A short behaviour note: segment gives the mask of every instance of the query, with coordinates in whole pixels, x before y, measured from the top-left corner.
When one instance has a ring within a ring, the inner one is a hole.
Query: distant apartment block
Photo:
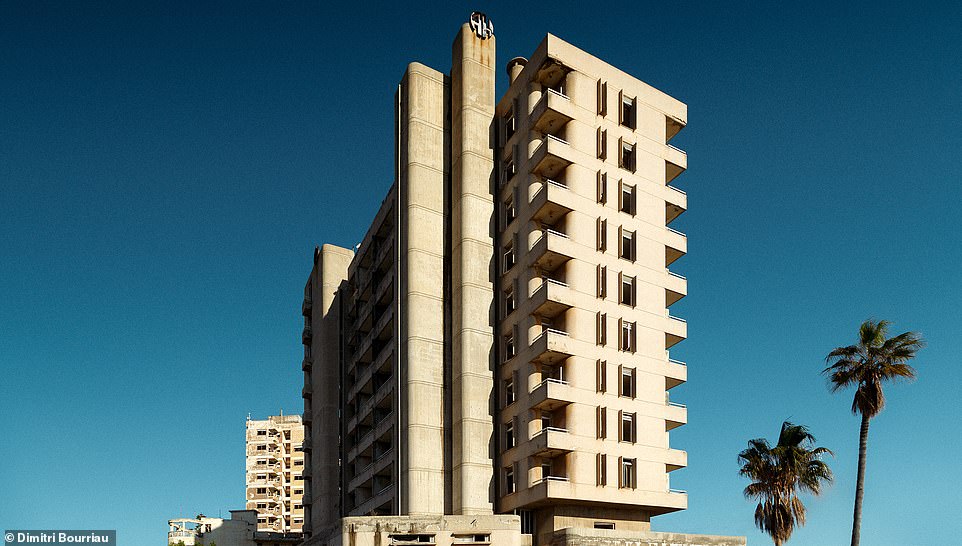
[[[258,531],[281,533],[301,533],[305,520],[303,503],[304,489],[304,470],[305,460],[303,446],[305,436],[304,427],[301,415],[283,416],[269,416],[266,420],[246,420],[246,508],[257,512],[256,527]]]
[[[553,546],[587,544],[691,543],[744,544],[744,538],[696,536],[651,532],[651,517],[687,508],[687,494],[672,487],[670,473],[687,466],[687,454],[671,445],[670,431],[688,422],[686,406],[670,400],[670,391],[687,380],[687,365],[671,357],[670,349],[687,337],[687,324],[668,309],[687,294],[687,281],[674,267],[687,250],[687,237],[670,226],[688,207],[686,194],[674,184],[687,167],[687,155],[669,142],[687,123],[687,105],[550,34],[528,59],[516,58],[508,62],[509,87],[498,101],[495,92],[496,47],[491,23],[477,12],[456,36],[448,74],[414,62],[407,67],[396,92],[395,179],[362,242],[351,250],[327,244],[316,249],[302,304],[305,444],[305,545],[476,544]]]

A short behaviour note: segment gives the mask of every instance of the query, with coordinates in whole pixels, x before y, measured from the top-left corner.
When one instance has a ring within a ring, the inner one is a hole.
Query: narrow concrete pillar
[[[444,359],[444,298],[443,287],[446,166],[445,113],[447,98],[445,75],[420,63],[411,63],[401,83],[398,98],[398,170],[399,310],[398,332],[399,352],[399,514],[416,516],[444,514],[443,407]]]
[[[313,333],[310,346],[312,359],[311,382],[313,393],[311,401],[312,422],[309,433],[312,448],[309,466],[311,475],[310,490],[311,497],[310,514],[310,528],[316,532],[322,532],[338,525],[340,514],[339,432],[341,427],[338,415],[340,371],[340,313],[335,301],[339,287],[348,277],[348,268],[355,254],[350,250],[325,243],[317,254],[311,281],[312,302],[311,323]]]
[[[453,514],[492,514],[496,487],[493,478],[493,369],[494,363],[493,240],[495,233],[493,222],[493,169],[495,85],[495,37],[481,38],[465,23],[453,43],[451,79],[451,102],[452,280],[452,418],[451,503]]]

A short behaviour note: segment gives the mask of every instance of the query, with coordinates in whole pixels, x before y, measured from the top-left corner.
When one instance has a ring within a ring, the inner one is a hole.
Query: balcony
[[[683,233],[666,226],[667,235],[666,242],[666,267],[687,253],[687,236]]]
[[[302,371],[310,372],[312,368],[312,357],[305,357],[302,361]]]
[[[532,402],[532,408],[542,410],[550,411],[567,405],[571,403],[569,399],[571,396],[569,384],[566,381],[550,378],[543,381],[535,387],[531,394]]]
[[[685,405],[668,401],[666,404],[665,409],[666,431],[669,431],[687,423],[687,409]]]
[[[567,142],[557,137],[550,135],[546,135],[542,143],[534,153],[531,159],[531,164],[535,166],[530,170],[534,174],[551,179],[559,177],[569,165],[575,162],[575,155],[573,150]]]
[[[530,261],[530,266],[549,272],[554,271],[573,257],[574,243],[564,234],[547,228],[533,246],[529,253]]]
[[[553,89],[548,89],[532,110],[531,118],[533,122],[534,129],[544,134],[555,134],[570,121],[575,118],[575,108],[569,97]]]
[[[666,199],[666,210],[665,221],[666,225],[671,223],[681,214],[687,210],[687,194],[683,191],[673,186],[666,186],[669,190]]]
[[[687,467],[687,452],[675,449],[667,449],[666,471],[670,472]]]
[[[549,458],[553,458],[574,451],[574,449],[571,445],[571,438],[567,429],[554,427],[549,427],[541,430],[532,437],[530,442],[533,447],[533,454],[540,457]]]
[[[532,341],[531,345],[533,352],[532,362],[548,365],[553,365],[573,355],[573,350],[571,346],[573,341],[566,332],[550,329],[546,329],[537,337]]]
[[[666,383],[666,391],[679,385],[687,381],[687,366],[684,362],[668,358],[667,367],[665,371]]]
[[[687,154],[683,151],[670,145],[667,145],[666,166],[666,186],[675,178],[687,169]]]
[[[302,316],[310,316],[312,309],[312,298],[310,295],[306,295],[302,303]]]
[[[312,330],[310,326],[306,324],[302,332],[302,343],[306,345],[311,343],[312,335]]]
[[[570,288],[564,283],[551,279],[546,279],[529,299],[534,302],[534,309],[533,314],[546,318],[553,318],[563,313],[574,306],[574,297]]]
[[[685,277],[671,271],[666,268],[666,301],[665,306],[669,307],[681,299],[687,294],[687,280]]]
[[[683,319],[671,315],[666,313],[667,320],[665,325],[666,337],[666,349],[667,349],[683,340],[687,338],[687,322]]]
[[[544,225],[555,225],[557,221],[576,208],[576,198],[566,185],[560,182],[549,179],[544,179],[542,187],[532,199],[531,204],[533,211],[532,218]]]

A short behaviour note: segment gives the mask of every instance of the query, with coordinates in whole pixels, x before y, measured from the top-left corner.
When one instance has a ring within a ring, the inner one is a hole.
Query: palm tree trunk
[[[859,546],[862,506],[864,490],[864,483],[867,447],[867,442],[870,417],[863,414],[860,431],[859,450],[857,477],[851,546]]]

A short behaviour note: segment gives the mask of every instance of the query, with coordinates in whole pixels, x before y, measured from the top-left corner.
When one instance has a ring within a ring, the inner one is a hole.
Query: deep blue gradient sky
[[[863,544],[940,544],[961,503],[960,342],[962,319],[962,3],[733,4],[688,2],[568,3],[371,3],[169,2],[161,4],[0,2],[0,528],[117,528],[121,544],[159,544],[170,517],[224,514],[244,505],[244,419],[301,411],[300,302],[315,243],[358,243],[392,181],[392,99],[405,64],[415,59],[447,72],[453,35],[472,9],[486,10],[495,23],[500,65],[516,55],[529,55],[549,30],[689,104],[689,125],[672,143],[688,151],[690,169],[675,182],[689,194],[690,210],[672,225],[689,233],[690,253],[673,267],[689,278],[689,295],[671,310],[689,321],[691,337],[671,352],[689,363],[689,383],[672,392],[673,400],[689,404],[689,424],[672,433],[672,445],[688,451],[690,467],[672,474],[672,486],[689,490],[690,510],[655,519],[654,529],[748,535],[751,545],[769,541],[752,527],[753,505],[742,498],[735,457],[751,437],[775,437],[784,418],[809,425],[821,444],[834,450],[837,482],[821,499],[808,500],[809,522],[791,541],[794,546],[848,543],[859,423],[848,411],[852,395],[830,396],[819,373],[829,349],[854,342],[857,324],[870,316],[894,320],[896,330],[919,329],[930,343],[918,358],[919,381],[888,388],[889,406],[871,427]]]

